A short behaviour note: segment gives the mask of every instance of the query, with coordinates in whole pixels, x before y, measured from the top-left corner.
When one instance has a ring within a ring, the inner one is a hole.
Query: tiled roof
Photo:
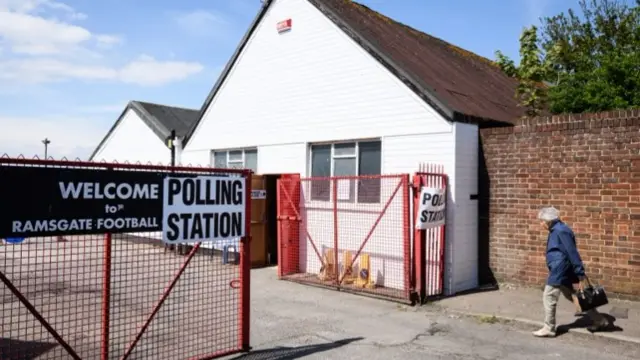
[[[516,80],[507,76],[492,61],[391,19],[365,6],[349,0],[308,0],[335,22],[338,26],[347,28],[353,32],[352,36],[364,40],[376,51],[392,62],[396,67],[405,72],[410,81],[419,82],[422,87],[446,106],[457,113],[482,119],[511,122],[524,114],[523,108],[519,107],[515,98]]]
[[[515,96],[517,81],[507,76],[490,60],[400,23],[358,3],[348,0],[307,0],[317,8],[355,41],[392,72],[423,99],[451,121],[512,123],[524,114],[524,109],[518,106]],[[275,2],[271,0],[264,0],[263,5],[213,87],[200,110],[200,119],[194,124],[185,137],[185,143],[189,141],[203,115],[220,89],[253,33],[269,9]]]
[[[167,141],[171,135],[171,131],[176,131],[176,138],[183,138],[196,123],[200,117],[199,110],[157,104],[138,101],[130,101],[125,108],[118,119],[96,148],[90,157],[91,161],[102,147],[103,147],[107,140],[123,119],[128,110],[134,111],[160,139],[168,145]]]

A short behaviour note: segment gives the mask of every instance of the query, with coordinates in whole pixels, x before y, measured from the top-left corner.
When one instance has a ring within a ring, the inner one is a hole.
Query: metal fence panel
[[[411,271],[412,266],[409,223],[409,175],[372,176],[317,178],[281,178],[278,184],[280,261],[280,276],[285,279],[389,298],[409,300],[412,292]]]
[[[210,241],[184,247],[186,252],[171,251],[162,243],[160,232],[151,232],[28,238],[17,245],[6,240],[0,245],[1,319],[0,359],[184,359],[215,358],[249,349],[249,279],[250,259],[248,241],[250,226],[246,225],[246,238],[236,240],[225,249]],[[110,164],[1,158],[0,166],[39,166],[104,170],[148,171],[161,173],[184,172],[206,175],[242,176],[247,178],[246,215],[250,219],[250,172],[243,170],[221,170],[201,168],[176,168],[130,164]],[[223,264],[221,250],[228,250],[230,259]]]

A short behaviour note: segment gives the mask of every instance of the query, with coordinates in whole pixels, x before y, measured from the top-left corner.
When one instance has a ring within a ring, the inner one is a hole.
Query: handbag
[[[604,289],[602,286],[596,285],[594,286],[590,281],[588,277],[586,277],[587,285],[584,289],[577,291],[576,296],[580,307],[582,311],[588,311],[599,307],[608,304],[608,298]]]

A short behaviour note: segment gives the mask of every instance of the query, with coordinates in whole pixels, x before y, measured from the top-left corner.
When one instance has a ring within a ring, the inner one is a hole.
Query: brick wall
[[[480,208],[487,221],[488,242],[490,270],[497,280],[518,282],[534,285],[543,284],[547,274],[544,257],[547,233],[535,218],[540,207],[552,205],[560,209],[562,218],[576,231],[578,246],[589,275],[612,292],[640,297],[640,110],[602,113],[547,117],[521,120],[515,127],[481,129],[481,144],[486,174],[480,184],[481,199],[488,199]]]

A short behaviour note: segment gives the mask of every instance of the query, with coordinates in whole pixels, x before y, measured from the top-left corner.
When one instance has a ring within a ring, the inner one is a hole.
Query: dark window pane
[[[246,150],[245,153],[245,160],[244,165],[246,169],[252,170],[255,174],[257,171],[258,162],[257,155],[258,157],[257,150]]]
[[[214,167],[222,169],[227,168],[227,154],[226,150],[221,152],[214,152]]]
[[[356,147],[355,143],[340,143],[334,145],[334,155],[337,156],[351,156],[355,157],[356,153]]]
[[[359,143],[359,175],[380,175],[381,171],[381,142],[376,141],[374,142],[365,142]]]
[[[311,147],[311,178],[324,177],[331,177],[331,145],[318,145]],[[321,200],[326,201],[330,200],[330,180],[311,180],[311,194],[312,200]]]
[[[377,141],[373,142],[365,142],[359,143],[359,175],[363,176],[380,175],[381,173],[381,142]],[[381,178],[372,178],[370,179],[363,179],[359,180],[358,189],[358,201],[366,203],[376,203],[380,202],[381,186]]]
[[[237,150],[233,151],[230,151],[229,154],[229,160],[230,162],[237,161],[242,161],[243,159],[242,154],[243,156],[243,151],[241,150]]]
[[[337,177],[348,176],[356,176],[356,157],[352,158],[334,158],[334,171],[333,175]],[[342,201],[355,201],[355,179],[351,179],[344,179],[336,180],[337,192],[337,200]]]
[[[356,158],[335,158],[334,161],[334,172],[333,176],[356,176]]]

